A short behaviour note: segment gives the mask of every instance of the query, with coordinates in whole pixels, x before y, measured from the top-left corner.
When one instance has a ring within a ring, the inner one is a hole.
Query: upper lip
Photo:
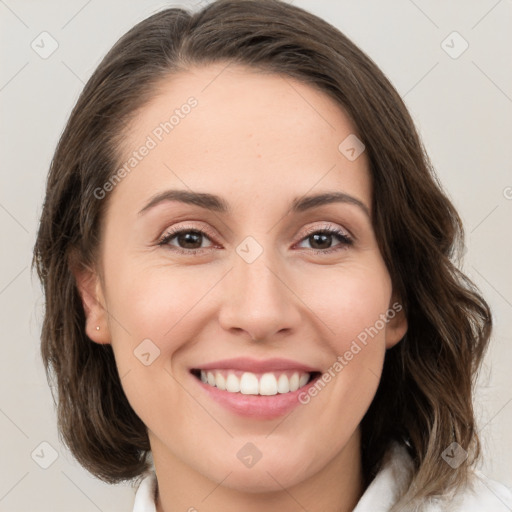
[[[252,358],[237,357],[239,358],[225,359],[216,361],[198,366],[192,369],[210,370],[221,369],[229,369],[252,372],[253,373],[261,373],[285,370],[295,370],[312,373],[313,372],[319,372],[320,370],[293,360],[280,358],[273,358],[264,360],[250,359]]]

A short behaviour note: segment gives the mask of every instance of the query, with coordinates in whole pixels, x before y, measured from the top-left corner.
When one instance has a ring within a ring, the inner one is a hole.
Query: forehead
[[[125,164],[135,151],[144,146],[152,146],[135,165],[119,188],[132,195],[135,202],[141,194],[149,195],[167,187],[189,188],[199,191],[211,191],[227,197],[280,197],[284,194],[295,197],[317,189],[336,189],[350,192],[369,203],[370,185],[366,154],[352,161],[338,148],[344,140],[357,134],[357,129],[339,105],[325,93],[285,75],[264,72],[236,64],[217,63],[170,75],[159,83],[152,98],[136,115],[129,126],[121,152],[121,164]]]

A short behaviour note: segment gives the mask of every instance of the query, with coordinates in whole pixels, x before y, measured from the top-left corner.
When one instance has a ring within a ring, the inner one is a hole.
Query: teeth
[[[224,377],[221,373],[217,373],[215,380],[216,381],[214,385],[216,385],[217,388],[221,390],[225,390],[226,388],[226,381]]]
[[[296,391],[299,387],[299,377],[298,373],[294,373],[290,379],[290,390],[291,392]]]
[[[279,378],[277,382],[277,391],[280,393],[286,393],[290,391],[290,386],[288,377],[284,374],[282,374]]]
[[[249,372],[245,372],[240,380],[240,392],[243,394],[250,394],[254,395],[259,393],[259,384],[258,379],[255,374]]]
[[[259,376],[251,372],[243,372],[240,378],[233,370],[225,371],[215,370],[207,371],[201,370],[200,377],[202,382],[218,389],[233,393],[240,393],[248,395],[260,395],[269,396],[291,392],[295,391],[306,384],[309,380],[310,374],[305,372],[294,372],[290,375],[286,373],[279,372],[275,373],[271,372],[265,373]]]
[[[226,391],[230,392],[235,393],[240,391],[240,380],[233,374],[229,374],[227,379],[226,382]]]
[[[277,394],[278,390],[277,385],[277,381],[275,375],[272,373],[266,373],[262,375],[259,384],[259,395],[273,395]]]

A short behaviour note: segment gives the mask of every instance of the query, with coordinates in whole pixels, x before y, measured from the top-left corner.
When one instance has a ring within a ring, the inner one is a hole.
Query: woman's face
[[[112,344],[124,391],[135,412],[147,426],[155,462],[178,468],[240,490],[263,491],[292,486],[342,461],[344,448],[359,451],[359,424],[377,391],[385,350],[400,340],[407,327],[402,313],[398,314],[389,274],[378,248],[371,221],[371,185],[367,156],[354,138],[355,128],[333,99],[296,80],[223,63],[204,67],[169,78],[133,121],[123,148],[122,163],[131,161],[110,194],[101,245],[101,268],[104,278],[94,293],[105,309],[91,304],[86,331],[95,342]],[[201,195],[202,200],[181,201],[169,191]],[[341,199],[329,201],[307,199],[321,194],[339,194]],[[209,369],[210,383],[201,382],[199,371]],[[331,378],[318,379],[322,371]]]

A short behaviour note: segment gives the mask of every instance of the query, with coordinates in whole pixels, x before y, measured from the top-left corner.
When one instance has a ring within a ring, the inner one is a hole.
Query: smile
[[[246,395],[256,395],[269,396],[294,392],[306,385],[315,377],[318,372],[292,371],[294,370],[259,373],[229,369],[230,370],[222,369],[200,370],[198,369],[191,372],[204,383],[210,386],[229,393],[240,393]]]
[[[299,400],[299,395],[306,392],[310,386],[314,386],[322,374],[319,367],[315,367],[289,359],[277,358],[262,360],[242,357],[200,363],[195,367],[189,369],[192,378],[199,386],[206,398],[220,405],[223,409],[240,417],[250,418],[254,420],[272,420],[290,413],[293,409],[302,406]]]

